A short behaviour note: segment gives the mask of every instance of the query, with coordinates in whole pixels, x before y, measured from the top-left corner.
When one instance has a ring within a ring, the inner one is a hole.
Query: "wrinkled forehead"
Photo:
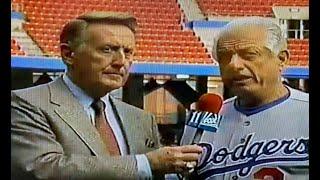
[[[89,41],[93,42],[97,44],[109,44],[122,45],[126,47],[134,47],[135,45],[135,36],[133,32],[127,26],[118,24],[109,24],[99,23],[95,23],[89,25],[86,32],[87,36],[87,41]]]
[[[243,49],[253,47],[262,47],[266,46],[267,38],[267,31],[264,27],[251,25],[251,26],[247,25],[244,25],[240,26],[235,26],[228,28],[227,28],[221,32],[217,46],[217,50],[219,51],[224,50],[232,50]]]

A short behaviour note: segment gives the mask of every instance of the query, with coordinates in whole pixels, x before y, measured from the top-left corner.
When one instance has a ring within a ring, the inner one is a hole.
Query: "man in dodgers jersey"
[[[286,42],[279,26],[270,20],[258,17],[246,17],[231,22],[223,28],[217,37],[213,53],[220,66],[222,81],[235,97],[225,100],[220,113],[224,116],[216,133],[211,133],[204,131],[200,141],[204,147],[205,152],[199,162],[196,170],[198,178],[203,179],[262,179],[266,178],[281,179],[308,179],[308,173],[307,169],[309,164],[308,158],[309,122],[309,95],[300,91],[291,88],[282,84],[281,79],[281,74],[284,64],[289,58]],[[283,170],[288,167],[307,170],[302,174],[288,173]],[[275,172],[283,173],[284,177],[275,176]]]

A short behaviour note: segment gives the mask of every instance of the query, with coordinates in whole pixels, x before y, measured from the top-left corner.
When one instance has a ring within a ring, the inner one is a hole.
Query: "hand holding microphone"
[[[218,114],[222,106],[223,101],[221,97],[221,96],[212,93],[209,93],[202,95],[199,99],[196,106],[196,110],[192,110],[188,113],[183,134],[180,143],[180,145],[182,145],[198,143],[202,134],[204,129],[205,130],[211,132],[216,132],[220,123],[222,116]]]
[[[189,171],[190,162],[194,162],[198,160],[199,159],[202,152],[202,148],[200,146],[194,145],[187,145],[185,146],[167,147],[163,147],[158,149],[154,151],[148,152],[146,155],[149,161],[152,171],[156,174],[178,173],[185,173]]]
[[[222,99],[219,95],[213,94],[203,94],[199,99],[197,103],[197,110],[190,111],[187,117],[186,123],[183,135],[181,139],[180,146],[174,147],[163,147],[158,149],[154,151],[148,152],[146,155],[150,163],[152,171],[157,174],[180,173],[185,174],[193,172],[198,162],[202,155],[203,149],[200,145],[191,145],[198,142],[199,144],[199,139],[195,139],[196,136],[200,137],[204,131],[216,132],[220,123],[221,117],[218,113],[222,105]]]
[[[218,94],[208,93],[201,96],[197,102],[196,106],[196,110],[189,111],[186,121],[186,123],[182,137],[180,143],[180,145],[192,144],[196,144],[200,142],[201,137],[204,131],[208,133],[215,133],[218,129],[222,116],[218,114],[222,106],[223,100]],[[200,158],[197,161],[189,163],[189,172],[193,172]]]

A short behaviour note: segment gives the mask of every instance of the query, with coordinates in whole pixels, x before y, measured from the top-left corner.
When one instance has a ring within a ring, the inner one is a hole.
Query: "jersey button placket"
[[[250,126],[251,122],[247,120],[248,121],[244,121],[243,125],[247,127]]]
[[[233,175],[231,179],[234,180],[238,180],[238,176],[237,175]]]

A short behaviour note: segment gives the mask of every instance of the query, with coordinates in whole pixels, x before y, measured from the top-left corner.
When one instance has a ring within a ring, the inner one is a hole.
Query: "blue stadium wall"
[[[196,65],[192,64],[169,64],[147,63],[133,63],[129,71],[134,74],[143,74],[166,75],[174,75],[181,74],[185,75],[202,76],[220,76],[219,66],[209,65],[211,64],[204,65],[200,64]],[[36,72],[64,72],[66,68],[61,59],[61,58],[35,57],[29,56],[11,56],[11,68],[16,69],[30,70]],[[282,74],[284,78],[309,79],[309,71],[308,67],[287,67]],[[220,28],[227,24],[227,21],[192,21],[186,23],[186,27],[193,29],[194,27],[209,28]],[[23,15],[20,13],[15,13],[11,13],[11,18],[24,19]]]
[[[168,64],[146,63],[133,63],[130,69],[130,72],[136,74],[151,74],[172,75],[183,74],[183,75],[206,76],[220,76],[219,66],[209,65],[179,64]],[[31,70],[37,72],[64,72],[66,68],[61,59],[59,58],[36,57],[22,56],[11,56],[11,67],[14,69],[26,69]],[[288,78],[307,79],[309,78],[309,69],[306,67],[289,67],[284,70],[283,74],[282,74],[284,78]]]

